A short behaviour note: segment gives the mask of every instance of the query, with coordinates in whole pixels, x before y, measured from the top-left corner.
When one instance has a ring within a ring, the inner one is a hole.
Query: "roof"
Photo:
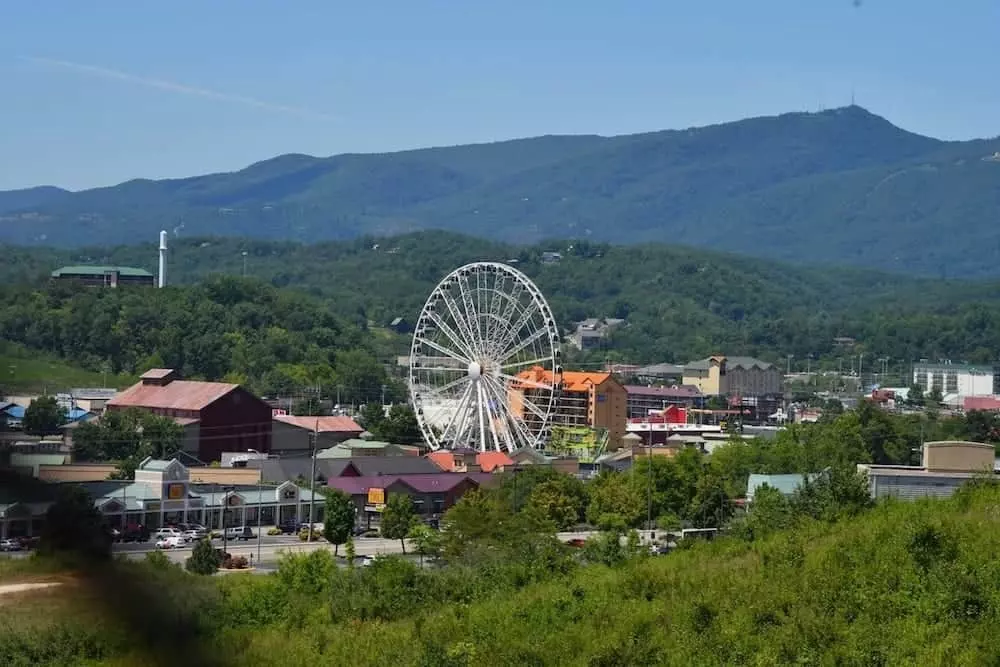
[[[108,407],[136,407],[200,411],[217,400],[239,388],[239,385],[227,383],[175,380],[163,386],[138,383],[119,393],[107,402]]]
[[[701,397],[702,393],[696,386],[690,385],[683,385],[668,387],[654,387],[639,385],[627,385],[623,387],[628,395],[645,396],[651,396],[667,398],[692,398]]]
[[[142,470],[157,471],[165,471],[173,462],[173,460],[162,460],[154,459],[148,457],[139,464],[138,469]]]
[[[667,375],[682,375],[685,366],[666,363],[659,363],[635,369],[635,374],[639,376],[650,375],[648,376]]]
[[[23,406],[12,404],[11,406],[4,409],[3,412],[12,418],[17,419],[23,419],[25,413],[25,409]]]
[[[745,369],[758,368],[762,370],[767,370],[772,368],[773,364],[748,356],[735,356],[731,357],[719,356],[706,357],[707,358],[690,362],[685,366],[685,370],[707,370],[713,360],[725,362],[727,369],[741,368]]]
[[[139,277],[147,277],[152,278],[153,274],[146,270],[140,268],[119,266],[103,265],[74,265],[72,266],[65,266],[51,272],[51,277],[57,277],[77,275],[96,276],[102,276],[108,273],[117,272],[120,276]]]
[[[275,415],[272,419],[286,424],[311,431],[315,430],[321,433],[333,432],[338,433],[354,433],[359,434],[364,431],[352,418],[344,416],[307,416]]]
[[[752,502],[755,493],[761,486],[766,485],[777,490],[786,496],[791,495],[802,485],[804,481],[813,481],[818,475],[814,473],[810,474],[792,473],[794,474],[751,474],[748,479],[746,496],[748,501]]]
[[[366,495],[369,488],[387,488],[397,483],[405,484],[419,493],[444,493],[453,489],[464,481],[469,480],[478,485],[491,479],[491,475],[484,473],[458,473],[439,472],[426,474],[383,475],[354,477],[345,477],[329,478],[327,486],[331,488],[336,488],[351,495]]]
[[[971,373],[986,374],[990,375],[994,373],[994,369],[990,366],[963,364],[941,363],[917,362],[913,364],[914,371],[922,370],[925,371],[953,371],[957,373]]]
[[[140,376],[143,379],[163,379],[174,374],[174,369],[158,368],[154,368],[148,370]]]
[[[427,453],[426,458],[434,463],[442,470],[448,472],[452,471],[455,467],[455,455],[451,452],[443,449]]]
[[[966,396],[963,402],[963,409],[967,411],[972,411],[976,410],[983,411],[1000,411],[1000,398],[993,396]]]
[[[476,457],[476,461],[480,468],[484,472],[491,472],[500,467],[510,466],[514,464],[513,460],[503,452],[495,451],[491,452],[481,452]]]
[[[577,392],[588,391],[593,386],[599,385],[612,378],[612,374],[607,372],[564,371],[561,375],[562,389],[566,391]],[[545,384],[553,384],[553,372],[540,366],[535,366],[517,374],[517,378],[536,383]]]
[[[74,398],[86,400],[101,399],[110,399],[117,393],[117,389],[109,388],[72,388],[69,393]]]

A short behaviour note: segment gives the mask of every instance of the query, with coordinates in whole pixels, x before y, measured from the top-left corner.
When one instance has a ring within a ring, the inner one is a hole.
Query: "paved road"
[[[302,542],[296,536],[262,536],[259,561],[266,565],[276,563],[283,553],[307,553],[317,549],[333,549],[333,545],[323,541],[311,543]],[[402,547],[399,540],[392,540],[377,538],[355,538],[355,550],[357,555],[402,554]],[[245,556],[258,562],[258,548],[256,540],[242,542],[228,542],[226,547],[228,552],[236,556]],[[114,545],[116,553],[125,553],[134,558],[144,558],[146,553],[158,550],[150,543],[131,543]],[[173,561],[183,563],[190,555],[192,546],[163,551]],[[567,532],[558,534],[559,540],[584,539],[595,533],[589,532]],[[213,540],[213,544],[221,548],[222,540]],[[411,545],[407,544],[407,552],[411,551]]]

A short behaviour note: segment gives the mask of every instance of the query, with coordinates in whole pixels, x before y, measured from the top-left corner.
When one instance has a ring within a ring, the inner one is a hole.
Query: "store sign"
[[[182,500],[185,496],[185,484],[167,484],[167,500]]]
[[[272,409],[272,417],[281,416],[285,416],[287,415],[287,411],[283,409]]]
[[[383,512],[385,508],[385,504],[377,504],[375,505],[365,505],[365,512]]]
[[[285,489],[282,493],[282,500],[295,500],[296,496],[296,489]]]
[[[367,505],[385,505],[385,492],[384,488],[369,488],[367,496]]]

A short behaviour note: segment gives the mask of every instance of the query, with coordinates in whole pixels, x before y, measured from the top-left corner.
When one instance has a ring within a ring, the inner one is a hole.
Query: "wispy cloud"
[[[211,99],[253,107],[263,110],[322,120],[336,120],[335,116],[306,108],[274,103],[250,97],[222,92],[149,77],[140,76],[114,69],[69,61],[41,57],[21,56],[21,60],[40,65],[64,69],[88,76],[105,78],[148,87],[174,93]]]

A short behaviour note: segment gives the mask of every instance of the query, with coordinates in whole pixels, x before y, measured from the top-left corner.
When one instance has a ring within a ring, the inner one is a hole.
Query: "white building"
[[[936,389],[944,396],[955,395],[961,399],[967,396],[984,396],[996,393],[996,379],[999,369],[991,366],[978,366],[961,364],[920,362],[913,365],[913,384],[919,385],[926,393]]]

